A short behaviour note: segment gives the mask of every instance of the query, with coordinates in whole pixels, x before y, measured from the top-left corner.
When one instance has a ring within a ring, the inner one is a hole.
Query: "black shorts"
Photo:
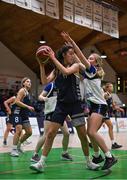
[[[29,124],[28,125],[30,124],[29,119],[27,116],[26,119],[18,114],[13,114],[12,116],[13,124],[14,126],[19,125]]]
[[[88,102],[89,114],[90,115],[93,113],[97,113],[105,117],[107,112],[107,105],[105,104],[96,104],[90,101]]]
[[[110,120],[110,116],[108,112],[107,112],[105,116],[103,118],[104,122],[106,120]]]
[[[8,115],[5,119],[6,120],[6,124],[10,123],[11,124],[13,125],[13,120],[12,115]]]
[[[72,121],[72,125],[76,127],[77,126],[83,125],[85,124],[84,113],[83,109],[81,105],[81,102],[79,101],[74,103],[69,103],[57,102],[55,110],[53,114],[52,115],[52,122],[55,122],[61,124],[63,127],[64,120],[66,119],[67,115],[71,115],[70,116],[72,120],[71,123]]]
[[[54,112],[50,112],[52,113],[49,113],[45,115],[45,119],[43,120],[47,121],[45,120],[49,121],[52,121],[52,116]]]
[[[20,116],[19,115],[15,115],[15,113],[12,118],[13,118],[13,122],[14,126],[19,125],[21,124],[22,126],[22,120]]]

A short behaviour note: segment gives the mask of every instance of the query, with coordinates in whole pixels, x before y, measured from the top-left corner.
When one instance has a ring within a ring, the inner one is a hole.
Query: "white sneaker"
[[[12,149],[11,153],[9,154],[14,157],[19,157],[19,151],[16,149]]]
[[[30,169],[31,169],[38,172],[44,172],[44,165],[40,162],[36,162],[38,163],[32,164],[30,165]]]
[[[98,164],[96,164],[91,161],[88,161],[86,164],[87,168],[91,170],[96,170],[101,166]]]

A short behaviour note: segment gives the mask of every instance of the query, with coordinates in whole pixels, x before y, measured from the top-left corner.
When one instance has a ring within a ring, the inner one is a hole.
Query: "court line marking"
[[[111,174],[112,170],[108,169],[110,170],[106,170],[108,171],[104,173],[104,174],[93,177],[92,177],[87,180],[99,179],[103,177],[107,176]]]
[[[67,161],[64,163],[50,165],[46,166],[50,168],[51,167],[64,166],[62,165],[69,164],[79,164],[83,162],[84,162],[85,165],[85,161],[69,162]],[[6,174],[14,172],[18,172],[26,170],[26,168],[24,169],[10,170],[0,172],[0,174]],[[125,154],[121,155],[117,155],[116,157],[127,157],[127,155]],[[71,154],[71,155],[76,157],[80,157],[84,158],[84,156],[79,156]],[[3,164],[5,162],[11,162],[9,161],[5,161],[1,163],[0,161],[0,163]],[[23,162],[27,162],[25,161],[20,161]],[[120,159],[123,160],[125,159]],[[13,161],[16,162],[18,161]]]
[[[77,162],[68,162],[57,164],[59,163],[55,164],[46,166],[44,167],[53,167],[62,166],[66,164],[79,164],[85,161],[79,161]],[[9,170],[0,172],[0,174],[7,174],[11,172],[23,171],[27,169],[25,168],[26,169],[22,169],[18,170],[20,169],[14,170]]]

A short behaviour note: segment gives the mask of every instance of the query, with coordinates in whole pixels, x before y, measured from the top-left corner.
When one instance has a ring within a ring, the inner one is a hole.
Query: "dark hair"
[[[56,57],[59,61],[62,65],[63,64],[63,60],[64,60],[63,54],[66,54],[69,49],[73,49],[73,47],[69,45],[63,45],[56,53]]]
[[[24,85],[23,85],[26,80],[31,79],[27,77],[24,77],[21,81],[21,86],[24,87]]]
[[[113,84],[109,82],[105,84],[105,89],[107,90],[110,86],[111,84],[113,87]]]

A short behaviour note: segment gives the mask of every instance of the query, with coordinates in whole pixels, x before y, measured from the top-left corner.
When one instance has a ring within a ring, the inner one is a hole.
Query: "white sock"
[[[105,153],[105,156],[109,158],[113,157],[112,156],[110,152],[111,151],[109,151]]]
[[[38,162],[42,162],[40,163],[45,164],[46,158],[48,157],[41,155],[40,161]]]
[[[64,154],[68,153],[68,151],[63,151],[62,154]]]
[[[94,152],[94,157],[98,158],[100,154],[99,150],[98,152]]]
[[[116,142],[114,140],[111,140],[112,144],[112,145]]]
[[[17,149],[17,145],[13,145],[13,149],[16,150]]]
[[[85,156],[86,162],[90,162],[91,161],[90,156]]]
[[[22,147],[21,146],[21,142],[19,141],[17,145],[18,148]]]

